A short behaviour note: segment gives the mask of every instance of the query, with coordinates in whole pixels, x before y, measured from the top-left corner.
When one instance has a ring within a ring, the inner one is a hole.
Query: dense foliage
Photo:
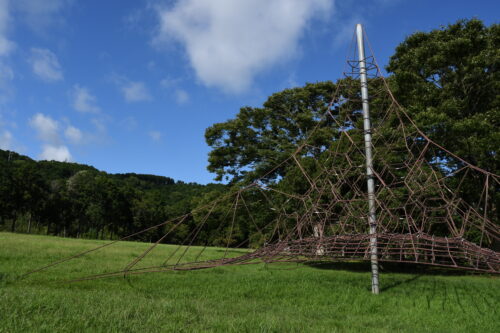
[[[459,21],[445,28],[434,30],[428,33],[418,32],[410,36],[397,47],[395,54],[391,58],[387,69],[391,74],[392,89],[398,101],[406,108],[412,117],[431,138],[449,150],[473,164],[496,174],[500,173],[500,159],[497,152],[500,142],[500,25],[496,24],[486,27],[479,19]]]
[[[422,130],[433,140],[452,153],[470,163],[494,174],[500,174],[500,158],[498,152],[500,142],[500,24],[485,25],[479,19],[460,20],[455,23],[427,33],[421,32],[414,33],[396,48],[395,54],[391,57],[387,70],[392,74],[390,78],[391,87],[396,97]],[[464,180],[460,186],[460,196],[476,207],[483,193],[484,178],[471,176]],[[499,223],[500,219],[500,192],[497,184],[493,182],[488,190],[492,196],[489,201],[491,217]],[[447,170],[456,170],[463,167],[463,162],[445,153],[443,148],[434,152],[441,157],[441,161]],[[448,179],[451,188],[456,188],[460,179]]]
[[[271,95],[262,107],[242,107],[235,118],[223,123],[217,123],[207,129],[205,135],[207,143],[214,149],[210,152],[208,170],[217,174],[217,180],[230,180],[234,182],[247,178],[254,178],[263,174],[289,156],[296,148],[298,144],[306,138],[322,117],[331,98],[335,85],[330,82],[321,82],[314,84],[308,84],[300,88],[288,89]],[[317,140],[327,145],[331,142],[334,129],[329,122],[322,122],[322,128],[315,133]],[[270,177],[275,178],[283,175],[284,170],[277,169]]]
[[[440,146],[431,147],[425,156],[438,173],[449,176],[446,181],[449,188],[460,188],[458,195],[473,207],[483,208],[484,178],[475,176],[462,180],[461,176],[453,177],[451,171],[460,169],[464,163],[453,155],[495,174],[500,174],[498,151],[500,144],[500,26],[496,24],[486,27],[479,19],[465,20],[428,32],[418,32],[410,36],[398,46],[387,67],[389,74],[387,80],[396,99],[424,133]],[[295,163],[281,164],[307,136],[307,145],[297,157],[312,179],[317,174],[319,162],[328,169],[328,156],[331,151],[344,151],[349,147],[341,147],[342,142],[335,140],[341,131],[348,131],[350,136],[359,143],[362,137],[359,100],[359,84],[349,79],[341,79],[335,82],[320,82],[278,92],[269,97],[262,107],[243,107],[234,119],[215,124],[206,130],[206,141],[212,148],[209,157],[209,170],[216,173],[219,179],[225,179],[237,184],[265,175],[262,180],[288,193],[300,193],[310,187]],[[384,135],[388,138],[394,135],[396,123],[387,118],[377,133],[382,139],[374,137],[376,142],[377,159],[395,163],[404,161],[406,157],[402,150],[384,147]],[[372,122],[375,128],[384,108],[384,98],[377,92],[376,81],[369,83]],[[337,103],[330,114],[336,121],[325,121],[320,117],[326,112],[328,103],[336,89],[353,104],[348,106]],[[489,203],[495,222],[499,220],[500,191],[491,183],[487,191],[491,194]],[[432,232],[446,236],[449,231],[441,225],[435,225]],[[363,165],[362,154],[353,154],[351,164]],[[395,207],[405,204],[406,193],[402,190],[399,194],[401,201],[394,200]],[[349,188],[339,188],[342,198],[350,198]],[[412,149],[422,145],[416,136]],[[351,111],[351,115],[343,118],[342,109]],[[317,126],[319,130],[309,137],[311,130]],[[429,196],[436,195],[429,189]]]
[[[211,192],[220,192],[225,186],[216,184],[202,185],[177,181],[167,177],[137,174],[108,174],[89,166],[73,163],[49,161],[35,161],[27,157],[12,152],[0,150],[0,228],[4,230],[88,238],[119,238],[186,213],[193,209],[202,195]],[[140,239],[147,240],[154,235],[145,233]]]
[[[420,128],[433,140],[467,161],[496,174],[500,173],[500,160],[497,152],[500,142],[500,25],[494,24],[487,28],[479,19],[464,20],[431,32],[418,32],[411,35],[398,46],[387,67],[390,74],[388,80],[396,98],[412,117]],[[296,147],[318,123],[323,114],[335,88],[346,79],[335,82],[320,82],[275,93],[265,102],[262,108],[243,107],[234,119],[215,124],[206,130],[206,141],[211,147],[208,169],[217,174],[218,179],[227,179],[235,182],[247,175],[260,175],[287,157]],[[328,147],[339,127],[332,129],[330,123],[321,122],[322,132],[314,137],[313,145]],[[376,98],[372,98],[372,120],[376,118]]]

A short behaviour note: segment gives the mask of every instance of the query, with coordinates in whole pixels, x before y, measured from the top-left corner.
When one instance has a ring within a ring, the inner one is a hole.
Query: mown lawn
[[[373,296],[370,292],[368,266],[359,263],[320,265],[275,264],[266,266],[262,264],[183,272],[179,271],[69,283],[64,280],[104,271],[120,269],[149,245],[144,243],[121,242],[103,250],[30,276],[21,280],[17,279],[22,273],[64,257],[98,245],[104,242],[6,233],[0,233],[0,332],[259,332],[498,332],[500,325],[500,279],[494,276],[450,273],[446,271],[383,265],[381,276],[381,295]],[[149,255],[144,265],[162,261],[171,246],[161,245]],[[221,249],[212,248],[207,250],[206,256],[220,256]]]

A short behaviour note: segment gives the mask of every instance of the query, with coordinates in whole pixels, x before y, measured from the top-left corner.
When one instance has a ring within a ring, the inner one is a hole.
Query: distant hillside
[[[21,155],[17,153],[12,151],[0,150],[0,165],[5,165],[9,163],[16,163],[19,161],[30,163],[36,166],[38,170],[44,178],[52,180],[62,178],[68,178],[70,177],[79,171],[85,170],[89,170],[98,172],[98,170],[94,167],[82,164],[68,162],[46,161],[36,161],[27,156]]]
[[[109,174],[84,164],[50,161],[36,161],[26,156],[10,151],[0,150],[0,230],[49,234],[74,237],[103,238],[117,238],[190,211],[204,195],[213,192],[222,192],[226,185],[216,184],[201,185],[194,183],[187,183],[162,176],[130,173],[120,174]]]

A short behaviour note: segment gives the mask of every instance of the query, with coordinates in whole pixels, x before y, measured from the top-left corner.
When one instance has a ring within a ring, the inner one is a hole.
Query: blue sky
[[[163,175],[179,180],[203,183],[211,182],[214,176],[206,170],[209,149],[204,140],[204,131],[210,125],[232,118],[242,106],[260,106],[271,93],[310,82],[335,80],[341,76],[355,23],[363,23],[380,65],[385,65],[397,45],[408,35],[417,31],[427,31],[463,18],[477,17],[487,24],[498,23],[499,1],[443,0],[439,1],[415,0],[174,0],[170,1],[134,0],[0,0],[0,148],[13,150],[36,159],[68,160],[91,165],[111,173],[133,172]]]

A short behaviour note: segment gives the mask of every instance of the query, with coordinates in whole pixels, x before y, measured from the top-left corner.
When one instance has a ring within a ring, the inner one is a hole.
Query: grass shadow
[[[381,288],[380,287],[380,292],[383,292],[389,290],[398,286],[406,284],[410,284],[421,277],[423,275],[415,275],[407,279],[403,280],[396,281],[388,285],[386,285]]]
[[[216,249],[218,250],[213,250],[213,252],[223,253],[232,254],[237,254],[242,255],[247,254],[250,252],[247,250],[227,250],[227,251],[223,249]]]
[[[489,274],[443,267],[432,266],[423,264],[385,262],[379,262],[379,268],[380,272],[409,274],[428,275],[460,276],[485,275],[489,276]],[[305,265],[319,269],[336,270],[342,270],[352,272],[370,272],[370,261],[342,261],[334,262],[312,261],[304,263]]]
[[[0,287],[5,287],[13,284],[20,280],[21,276],[18,274],[6,273],[0,272]]]

